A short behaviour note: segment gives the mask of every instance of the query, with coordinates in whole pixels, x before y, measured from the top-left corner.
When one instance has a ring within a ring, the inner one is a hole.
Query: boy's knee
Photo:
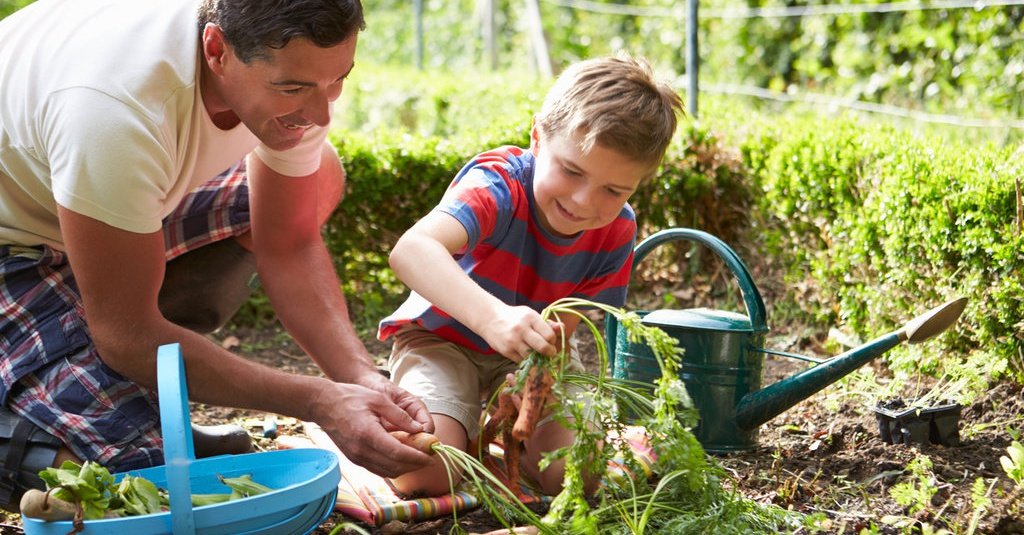
[[[438,459],[428,467],[391,479],[392,485],[401,496],[410,499],[422,497],[429,497],[445,495],[450,493],[452,488],[458,485],[461,480],[461,475],[457,473],[451,474],[451,481],[449,481],[449,475],[443,461]]]

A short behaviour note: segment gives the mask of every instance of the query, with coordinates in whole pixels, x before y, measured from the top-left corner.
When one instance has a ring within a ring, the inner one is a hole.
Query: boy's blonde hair
[[[626,57],[606,57],[587,60],[573,64],[561,74],[550,90],[536,119],[537,124],[545,135],[581,135],[581,150],[588,152],[597,144],[616,151],[631,159],[658,166],[676,130],[678,115],[684,112],[681,98],[668,84],[655,79],[652,69],[645,59]]]

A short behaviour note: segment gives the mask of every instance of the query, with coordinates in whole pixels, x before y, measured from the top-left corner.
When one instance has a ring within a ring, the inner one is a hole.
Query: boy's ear
[[[539,125],[537,123],[536,115],[531,120],[530,148],[535,156],[539,147],[541,134]]]

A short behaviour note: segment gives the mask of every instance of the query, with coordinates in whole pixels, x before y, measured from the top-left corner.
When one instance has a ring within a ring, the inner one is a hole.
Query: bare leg
[[[461,474],[452,474],[452,484],[449,483],[449,477],[443,461],[439,456],[435,456],[433,462],[428,466],[392,479],[391,482],[398,491],[405,496],[437,496],[449,493],[452,485],[457,485],[461,479]],[[432,414],[435,425],[435,436],[444,444],[459,448],[465,452],[468,441],[466,431],[461,424],[452,418],[441,414]]]

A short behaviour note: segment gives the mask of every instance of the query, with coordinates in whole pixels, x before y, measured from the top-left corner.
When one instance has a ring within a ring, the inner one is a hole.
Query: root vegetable
[[[554,383],[554,378],[548,369],[542,365],[535,365],[530,368],[522,390],[520,410],[512,431],[512,436],[518,440],[525,440],[531,436],[543,412]]]
[[[51,496],[49,492],[36,489],[29,489],[23,495],[20,502],[21,515],[46,521],[65,521],[74,519],[79,509],[75,504]]]
[[[516,409],[510,393],[506,388],[498,393],[498,404],[497,408],[490,416],[484,427],[480,441],[480,446],[485,450],[496,438],[499,430],[504,426],[508,426],[510,422],[516,417]]]
[[[425,432],[421,432],[412,434],[402,431],[392,431],[390,434],[404,444],[414,448],[422,452],[432,455],[436,453],[433,446],[440,443],[439,439],[432,434]]]
[[[518,498],[522,499],[521,493],[520,482],[521,475],[520,468],[520,461],[522,442],[512,438],[513,432],[506,426],[503,431],[503,439],[504,457],[509,488]]]

